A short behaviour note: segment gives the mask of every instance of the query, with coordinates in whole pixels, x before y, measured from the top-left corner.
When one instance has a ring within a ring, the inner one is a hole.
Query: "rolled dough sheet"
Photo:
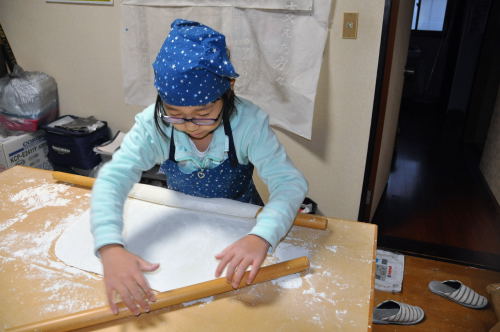
[[[165,291],[214,279],[214,275],[218,262],[214,256],[235,241],[247,234],[255,224],[255,218],[244,218],[171,207],[129,198],[125,203],[124,214],[124,240],[128,250],[152,263],[160,263],[160,267],[157,271],[145,274],[152,288],[158,291]],[[94,255],[93,240],[90,229],[90,215],[88,210],[74,221],[63,233],[57,241],[55,247],[55,253],[58,258],[68,265],[87,271],[103,274],[101,261]]]
[[[261,207],[257,205],[245,203],[225,198],[206,198],[193,196],[189,195],[162,187],[136,183],[128,195],[129,197],[139,199],[147,202],[187,209],[214,213],[247,218],[254,218]]]

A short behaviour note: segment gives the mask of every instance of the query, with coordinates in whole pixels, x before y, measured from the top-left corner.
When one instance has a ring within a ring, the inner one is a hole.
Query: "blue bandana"
[[[198,22],[176,19],[171,25],[171,31],[161,48],[153,65],[155,76],[154,84],[161,98],[165,103],[176,106],[195,106],[204,105],[219,99],[230,87],[230,78],[234,78],[239,76],[235,71],[228,57],[224,35]]]

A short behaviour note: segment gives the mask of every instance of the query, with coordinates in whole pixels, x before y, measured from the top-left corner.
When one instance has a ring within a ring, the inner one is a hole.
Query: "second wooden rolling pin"
[[[260,211],[260,206],[238,202],[233,200],[220,198],[206,198],[189,196],[175,191],[160,187],[136,183],[128,194],[129,197],[158,204],[206,212],[224,214],[238,217],[251,218],[255,218]],[[294,221],[294,225],[323,230],[327,228],[328,220],[326,217],[315,215],[298,213]],[[95,179],[93,178],[68,173],[53,171],[53,178],[59,181],[65,182],[76,185],[89,188],[93,186]]]

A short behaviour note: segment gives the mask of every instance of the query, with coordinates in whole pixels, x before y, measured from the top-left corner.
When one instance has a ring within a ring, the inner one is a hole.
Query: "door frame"
[[[370,216],[373,200],[373,195],[378,167],[378,165],[385,119],[393,55],[400,0],[385,0],[383,23],[382,24],[381,43],[380,47],[375,91],[371,125],[368,144],[366,163],[358,215],[358,221],[370,222]]]

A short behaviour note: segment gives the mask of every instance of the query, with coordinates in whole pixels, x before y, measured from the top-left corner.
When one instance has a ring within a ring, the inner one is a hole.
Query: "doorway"
[[[479,166],[497,96],[500,73],[499,49],[500,41],[500,5],[498,1],[484,0],[464,0],[448,1],[416,0],[406,67],[406,74],[399,115],[398,127],[390,173],[385,189],[369,221],[379,225],[379,247],[411,254],[487,268],[500,270],[500,210],[497,202],[482,174]],[[429,23],[425,15],[436,16],[435,11],[445,2],[442,26],[420,28],[419,21]],[[424,7],[433,3],[435,12],[425,12]],[[360,206],[360,217],[368,214]]]

